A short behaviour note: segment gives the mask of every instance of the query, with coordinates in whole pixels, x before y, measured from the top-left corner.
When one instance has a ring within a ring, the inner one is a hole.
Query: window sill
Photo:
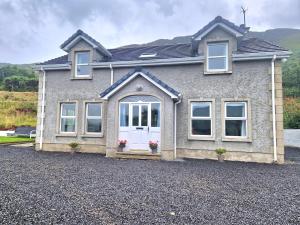
[[[81,137],[84,138],[100,138],[104,137],[103,133],[99,133],[101,134],[82,134]]]
[[[232,71],[206,71],[205,70],[204,75],[227,75],[232,74]]]
[[[87,76],[85,77],[71,77],[70,80],[92,80],[92,76]]]
[[[222,137],[222,141],[227,142],[244,142],[251,143],[252,141],[252,139],[248,138],[243,138],[235,137],[231,138],[227,137]]]
[[[77,137],[77,134],[75,133],[58,133],[60,134],[55,134],[56,137]]]
[[[215,141],[215,137],[211,136],[195,136],[189,135],[188,138],[188,140],[192,140],[207,141]]]

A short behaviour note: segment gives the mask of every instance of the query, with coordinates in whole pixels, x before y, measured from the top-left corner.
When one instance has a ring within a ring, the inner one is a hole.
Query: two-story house
[[[284,163],[282,87],[281,60],[288,57],[291,53],[285,49],[266,41],[255,38],[247,38],[248,27],[238,26],[219,16],[193,35],[191,43],[156,46],[142,46],[108,49],[80,29],[60,46],[67,54],[40,64],[36,67],[39,72],[39,95],[36,149],[47,151],[70,151],[69,143],[76,142],[80,145],[80,151],[85,152],[102,153],[109,157],[119,157],[127,154],[142,158],[150,156],[149,141],[158,142],[158,152],[155,156],[165,160],[173,160],[177,158],[189,158],[216,159],[215,148],[226,148],[225,160],[229,160],[273,163]],[[126,146],[122,153],[118,153],[118,140],[127,140]]]

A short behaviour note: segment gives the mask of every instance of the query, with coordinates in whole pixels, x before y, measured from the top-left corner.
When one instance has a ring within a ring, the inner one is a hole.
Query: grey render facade
[[[141,46],[126,48],[106,49],[98,42],[80,30],[70,37],[61,47],[67,55],[42,63],[36,67],[39,72],[39,98],[36,149],[47,151],[70,151],[69,143],[76,142],[80,144],[80,151],[105,154],[109,157],[118,157],[118,140],[128,140],[124,152],[149,151],[148,141],[157,141],[160,159],[173,160],[177,158],[187,158],[216,159],[215,148],[226,148],[225,160],[271,163],[275,161],[284,163],[283,132],[283,121],[281,60],[288,57],[290,52],[271,43],[254,38],[247,38],[247,27],[237,26],[221,17],[217,17],[194,35],[190,44],[183,44],[160,46]]]

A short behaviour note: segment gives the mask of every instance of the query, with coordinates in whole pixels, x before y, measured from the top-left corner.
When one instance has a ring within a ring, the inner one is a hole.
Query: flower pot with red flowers
[[[127,140],[118,140],[118,152],[123,152],[123,150],[126,146],[127,142]]]
[[[156,154],[158,149],[158,141],[149,141],[149,148],[151,149],[152,153],[152,154]]]

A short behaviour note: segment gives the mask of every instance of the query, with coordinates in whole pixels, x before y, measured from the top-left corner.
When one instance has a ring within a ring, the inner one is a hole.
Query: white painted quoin
[[[135,150],[152,151],[149,147],[149,141],[153,141],[158,142],[158,151],[160,150],[161,130],[160,124],[161,112],[161,103],[156,97],[152,96],[128,96],[120,101],[119,106],[119,140],[128,140],[124,151]]]

